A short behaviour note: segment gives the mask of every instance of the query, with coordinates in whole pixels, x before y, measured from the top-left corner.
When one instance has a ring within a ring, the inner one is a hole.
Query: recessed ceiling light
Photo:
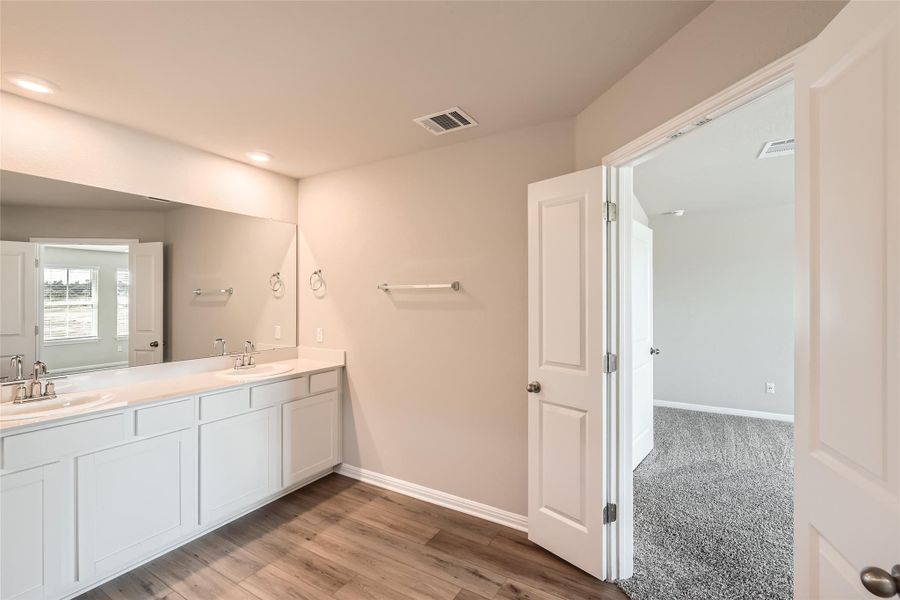
[[[8,81],[25,90],[32,92],[43,94],[52,94],[58,90],[57,86],[46,80],[21,73],[9,73],[4,76]]]
[[[246,152],[246,156],[250,159],[256,162],[268,162],[272,159],[272,155],[266,152],[262,151],[255,150],[255,151]]]

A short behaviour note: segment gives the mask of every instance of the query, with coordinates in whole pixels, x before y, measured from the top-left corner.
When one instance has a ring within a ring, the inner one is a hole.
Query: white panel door
[[[35,329],[37,322],[35,244],[27,242],[1,241],[0,246],[0,354],[5,355],[0,364],[0,375],[14,377],[13,370],[10,365],[10,355],[23,354],[24,374],[29,372],[30,366],[36,359],[36,336]]]
[[[150,242],[146,243],[131,244],[129,250],[130,301],[129,308],[129,340],[130,366],[136,366],[159,363],[163,361],[163,303],[164,299],[163,260],[163,242]]]
[[[797,289],[796,372],[795,599],[873,599],[861,583],[860,570],[872,565],[887,570],[900,562],[900,368],[900,80],[900,2],[850,2],[804,52],[796,70],[797,201],[798,271]]]
[[[283,459],[283,485],[287,486],[298,483],[327,469],[341,462],[341,413],[340,398],[337,392],[333,391],[284,404],[282,421]]]
[[[200,503],[201,523],[205,525],[225,518],[276,492],[280,488],[281,470],[280,407],[274,406],[265,409],[227,418],[200,426]]]
[[[68,498],[63,488],[63,475],[59,463],[0,476],[0,521],[2,528],[0,539],[0,600],[21,600],[40,599],[57,595],[63,570],[63,518]]]
[[[130,443],[77,458],[78,567],[80,581],[89,582],[118,571],[184,537],[197,523],[197,503],[196,450],[194,429],[182,431]]]
[[[528,185],[528,373],[529,377],[528,412],[528,501],[529,539],[598,578],[605,577],[606,553],[606,530],[602,516],[605,503],[606,447],[606,378],[601,364],[605,350],[606,228],[602,210],[604,178],[602,166]]]
[[[636,468],[654,448],[653,409],[653,308],[653,231],[639,222],[632,222],[631,255],[631,268],[632,362],[632,427],[633,443],[632,468]]]

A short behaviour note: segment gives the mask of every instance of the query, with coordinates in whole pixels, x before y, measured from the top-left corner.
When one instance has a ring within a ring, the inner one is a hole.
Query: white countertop
[[[252,384],[258,384],[293,378],[302,375],[343,367],[345,362],[323,358],[318,359],[296,358],[261,364],[277,364],[290,367],[290,371],[263,377],[253,377],[253,369],[248,369],[245,377],[236,376],[228,378],[222,376],[222,369],[166,377],[163,373],[153,380],[95,389],[90,394],[112,394],[111,400],[97,406],[55,414],[15,420],[0,421],[0,432],[7,434],[16,429],[54,422],[60,422],[91,415],[183,396],[189,396]],[[86,392],[68,392],[61,390],[55,401],[71,396],[83,396]],[[12,405],[7,402],[0,405],[0,412]],[[40,406],[40,400],[28,406]]]

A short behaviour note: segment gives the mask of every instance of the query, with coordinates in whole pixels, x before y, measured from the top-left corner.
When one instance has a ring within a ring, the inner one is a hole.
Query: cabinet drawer
[[[260,408],[300,398],[309,394],[309,383],[306,377],[298,378],[261,385],[251,388],[251,406],[254,408]]]
[[[314,374],[310,376],[309,394],[315,394],[330,390],[337,389],[338,385],[338,370]]]
[[[208,420],[220,418],[244,412],[250,409],[249,389],[243,388],[203,396],[200,397],[200,416],[201,420]]]
[[[162,432],[187,428],[193,426],[194,416],[194,408],[191,398],[161,405],[135,410],[135,435],[144,436]]]
[[[21,467],[48,463],[58,458],[114,444],[126,439],[126,423],[124,414],[118,414],[9,436],[3,439],[3,469],[15,469]]]

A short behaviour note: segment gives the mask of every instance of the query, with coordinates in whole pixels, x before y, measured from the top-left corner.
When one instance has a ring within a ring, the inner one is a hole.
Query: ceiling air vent
[[[765,143],[757,158],[761,159],[778,156],[790,155],[794,154],[795,141],[794,137],[789,139],[769,141]]]
[[[476,126],[477,122],[457,106],[450,109],[429,115],[414,119],[414,121],[430,132],[435,135],[442,135],[448,132],[459,130]]]

